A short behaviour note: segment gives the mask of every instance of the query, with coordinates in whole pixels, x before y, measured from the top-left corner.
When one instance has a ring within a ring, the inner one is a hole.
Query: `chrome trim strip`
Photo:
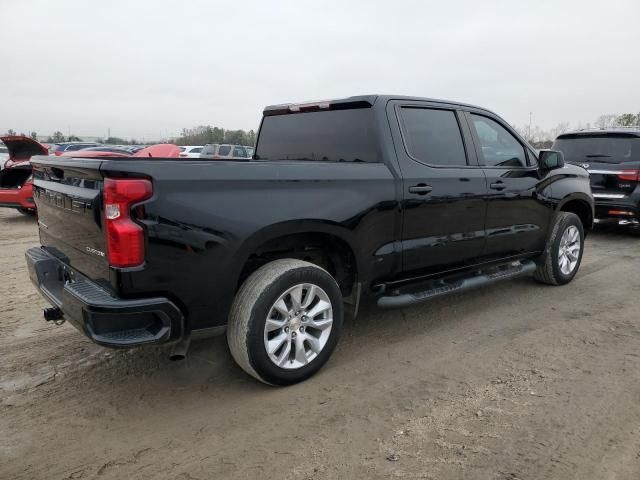
[[[595,170],[589,169],[587,170],[591,175],[591,173],[598,174],[606,174],[617,175],[621,174],[628,173],[628,171],[614,170]]]
[[[593,193],[593,197],[595,198],[614,199],[620,199],[625,197],[627,195],[623,194],[615,194],[597,193]]]

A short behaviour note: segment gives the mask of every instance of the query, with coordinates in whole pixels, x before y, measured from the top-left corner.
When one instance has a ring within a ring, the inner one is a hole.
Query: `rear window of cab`
[[[372,110],[367,108],[358,109],[336,110],[285,114],[281,115],[264,116],[255,152],[255,158],[259,160],[292,160],[334,162],[380,162],[380,156],[377,145],[377,137],[374,127],[374,119]]]

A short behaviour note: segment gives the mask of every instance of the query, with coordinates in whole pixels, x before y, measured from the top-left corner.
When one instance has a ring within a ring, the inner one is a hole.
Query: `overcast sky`
[[[114,136],[154,139],[179,133],[182,128],[206,123],[227,128],[257,128],[264,105],[372,93],[404,94],[458,100],[488,107],[516,125],[529,124],[529,112],[533,112],[533,124],[547,129],[562,121],[592,123],[600,113],[640,112],[640,0],[576,1],[373,1],[312,1],[26,0],[0,0],[0,133],[10,129],[50,134],[57,129],[79,135],[106,135],[108,127]]]

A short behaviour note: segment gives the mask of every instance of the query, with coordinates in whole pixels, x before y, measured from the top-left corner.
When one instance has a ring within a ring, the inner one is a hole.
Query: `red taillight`
[[[618,210],[609,210],[608,213],[610,215],[617,215],[630,216],[634,216],[634,214],[633,212]]]
[[[640,181],[640,170],[623,170],[617,175],[620,180],[627,181],[636,181],[634,182]]]
[[[120,179],[106,178],[104,182],[104,209],[107,255],[110,265],[121,268],[141,265],[144,261],[144,229],[131,219],[130,211],[132,205],[152,197],[152,185],[150,181],[145,179]]]

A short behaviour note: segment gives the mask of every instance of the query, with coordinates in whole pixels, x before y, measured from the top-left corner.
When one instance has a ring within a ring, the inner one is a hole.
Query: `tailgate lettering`
[[[38,199],[51,206],[75,213],[83,214],[88,210],[92,210],[92,202],[70,197],[59,192],[48,190],[42,190],[38,189],[36,195]]]

